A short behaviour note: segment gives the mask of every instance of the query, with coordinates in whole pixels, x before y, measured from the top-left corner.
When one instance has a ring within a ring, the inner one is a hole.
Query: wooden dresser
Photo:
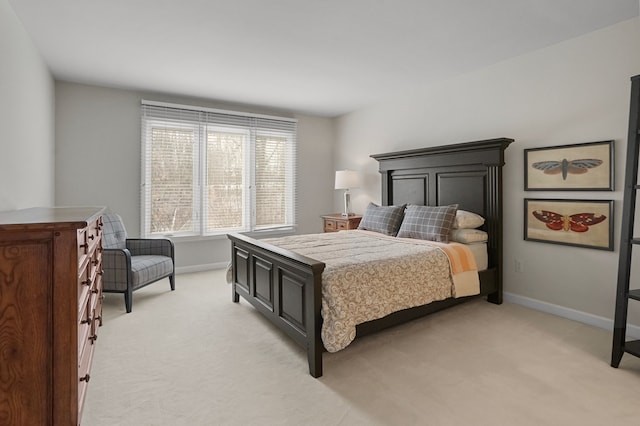
[[[323,232],[336,232],[340,230],[344,230],[357,229],[358,226],[362,218],[362,215],[355,215],[345,216],[339,213],[337,214],[333,214],[325,215],[321,216],[323,220]]]
[[[97,330],[102,321],[102,263],[102,208],[35,208],[0,213],[0,425],[80,425],[83,404],[90,376],[90,368],[97,337]]]

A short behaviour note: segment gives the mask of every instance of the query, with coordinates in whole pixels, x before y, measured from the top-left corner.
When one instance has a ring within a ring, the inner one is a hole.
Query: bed
[[[488,233],[487,247],[487,268],[479,271],[479,295],[445,299],[391,313],[381,318],[358,324],[355,331],[358,337],[432,313],[482,295],[491,303],[502,304],[502,168],[504,164],[504,151],[514,140],[506,138],[493,139],[381,154],[370,156],[378,161],[381,180],[383,206],[401,205],[436,206],[457,205],[459,209],[476,213],[486,219],[482,229]],[[322,353],[325,348],[321,337],[322,323],[322,282],[325,263],[275,245],[240,234],[228,234],[231,244],[231,282],[233,302],[239,303],[241,296],[281,330],[306,349],[310,374],[314,377],[322,376]]]

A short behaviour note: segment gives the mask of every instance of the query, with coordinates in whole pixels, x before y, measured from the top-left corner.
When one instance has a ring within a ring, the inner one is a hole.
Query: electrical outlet
[[[523,273],[524,271],[524,262],[522,259],[516,258],[514,264],[515,262],[515,272],[519,273]]]

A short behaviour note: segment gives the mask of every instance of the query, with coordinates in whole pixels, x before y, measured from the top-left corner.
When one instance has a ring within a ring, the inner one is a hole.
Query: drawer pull
[[[95,236],[91,234],[91,235],[88,236],[88,239],[92,240],[96,237]]]
[[[88,249],[88,243],[83,244],[79,245],[79,248],[84,248],[85,250]]]
[[[85,381],[88,383],[90,379],[90,375],[88,374],[86,374],[86,375],[80,378],[79,380],[80,382]]]
[[[99,321],[99,326],[102,326],[102,316],[100,316],[102,315],[98,316],[94,319],[98,321]]]
[[[98,289],[93,289],[92,288],[91,293],[97,294],[99,291]]]
[[[97,266],[99,262],[99,260],[95,259],[97,260],[92,261],[92,264],[95,266]]]
[[[93,344],[97,339],[97,335],[96,336],[95,334],[91,336],[87,339]]]
[[[92,320],[91,318],[87,318],[86,320],[82,320],[81,323],[82,324],[91,324]]]
[[[101,271],[97,272],[97,274],[102,276],[104,274],[104,270],[99,270]]]
[[[92,282],[90,278],[84,281],[82,281],[82,284],[85,285],[90,286]]]

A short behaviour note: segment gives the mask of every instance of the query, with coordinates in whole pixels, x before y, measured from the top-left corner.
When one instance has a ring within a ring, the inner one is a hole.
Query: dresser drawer
[[[84,263],[87,261],[87,256],[91,256],[94,251],[101,251],[102,220],[101,217],[94,221],[84,228],[77,231],[78,268],[83,268]]]
[[[81,418],[82,409],[86,395],[88,384],[90,380],[90,369],[95,346],[93,345],[87,345],[79,358],[78,369],[78,404],[77,408],[79,414],[78,418]]]
[[[324,219],[324,230],[325,232],[329,232],[336,231],[337,229],[337,223],[335,220],[331,219]]]
[[[78,316],[78,356],[80,357],[90,341],[89,338],[91,334],[91,328],[93,320],[92,313],[92,293],[87,292],[86,298],[82,301]]]
[[[102,326],[102,304],[103,300],[102,283],[102,279],[101,275],[97,275],[96,282],[96,287],[97,291],[94,295],[95,302],[93,308],[94,310],[92,314],[94,322],[97,322],[97,326]]]
[[[82,353],[82,348],[88,343],[93,344],[97,338],[97,328],[93,325],[96,321],[96,312],[99,312],[98,304],[101,308],[102,291],[101,288],[93,287],[87,294],[86,298],[81,303],[78,315],[78,338],[79,354]],[[97,321],[101,322],[101,318]]]
[[[82,307],[93,284],[91,277],[91,269],[85,265],[85,268],[79,271],[79,274],[77,282],[78,292],[78,305],[80,309]]]
[[[81,266],[84,262],[89,251],[89,245],[87,239],[87,230],[88,229],[84,228],[77,231],[77,246],[78,262],[78,266]]]
[[[102,257],[100,251],[94,250],[91,255],[88,263],[86,268],[89,272],[89,276],[91,279],[91,286],[95,286],[95,283],[97,279],[98,274],[102,272]]]
[[[87,261],[79,271],[78,284],[78,290],[79,300],[82,300],[86,292],[96,287],[96,282],[102,273],[102,267],[101,254],[97,249],[88,257]]]
[[[81,358],[84,352],[86,352],[89,346],[94,346],[98,337],[98,326],[95,315],[98,297],[92,293],[91,293],[85,307],[82,311],[82,315],[78,323],[78,354]]]
[[[96,248],[97,244],[100,240],[102,233],[101,219],[98,219],[90,224],[86,229],[86,240],[89,246],[89,252],[93,252]]]

